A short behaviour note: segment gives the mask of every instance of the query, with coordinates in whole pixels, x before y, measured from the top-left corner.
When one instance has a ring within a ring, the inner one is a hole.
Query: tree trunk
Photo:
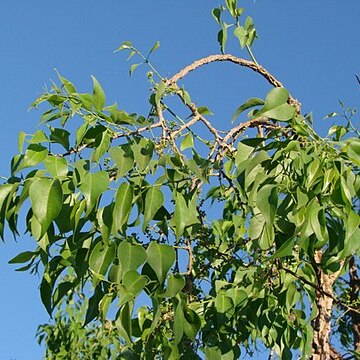
[[[359,301],[359,296],[360,280],[357,274],[357,265],[355,261],[355,256],[351,256],[349,263],[349,268],[350,290],[350,299],[353,307],[356,307],[355,302]],[[351,316],[353,333],[353,337],[354,351],[360,352],[360,314],[356,312],[351,311]]]
[[[330,345],[331,323],[331,319],[333,302],[333,286],[334,282],[338,276],[340,271],[332,274],[325,274],[320,265],[322,256],[322,251],[318,249],[315,253],[315,270],[317,274],[318,284],[319,290],[316,290],[316,305],[318,309],[318,316],[313,320],[312,324],[314,331],[314,336],[312,344],[313,353],[311,359],[314,360],[323,360],[342,359],[341,355]]]

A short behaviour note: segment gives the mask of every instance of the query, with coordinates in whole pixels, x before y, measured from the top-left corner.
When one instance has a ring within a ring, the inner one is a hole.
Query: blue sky
[[[56,78],[54,68],[73,81],[81,92],[91,91],[91,74],[98,78],[106,92],[109,103],[117,101],[119,106],[130,112],[147,113],[148,84],[145,75],[147,69],[141,67],[130,79],[124,54],[112,53],[123,41],[128,40],[146,52],[158,39],[162,46],[153,56],[153,63],[166,78],[193,60],[220,51],[216,40],[217,26],[209,11],[221,1],[199,0],[170,1],[166,0],[109,0],[105,1],[85,0],[46,1],[42,0],[0,0],[0,124],[0,175],[8,176],[10,159],[17,152],[17,135],[20,130],[30,133],[34,131],[40,112],[26,110],[48,81]],[[350,107],[357,107],[360,99],[360,88],[353,75],[360,72],[360,21],[360,2],[356,0],[342,2],[333,0],[273,1],[257,0],[239,1],[254,19],[260,38],[254,45],[254,51],[259,62],[277,77],[303,105],[304,113],[313,111],[316,129],[323,133],[335,120],[323,120],[325,115],[339,109],[338,98]],[[5,244],[0,245],[0,286],[2,290],[0,298],[0,357],[5,360],[39,359],[42,353],[34,338],[37,325],[49,319],[41,304],[38,292],[39,279],[26,273],[18,273],[6,262],[18,253],[35,247],[34,241],[26,236],[20,237],[16,243],[9,234]],[[213,64],[183,81],[197,105],[208,105],[215,114],[213,121],[228,127],[233,112],[247,98],[255,96],[263,97],[269,88],[265,82],[250,71],[227,64]],[[235,55],[247,57],[246,53],[241,51],[235,41],[230,41],[227,51]]]

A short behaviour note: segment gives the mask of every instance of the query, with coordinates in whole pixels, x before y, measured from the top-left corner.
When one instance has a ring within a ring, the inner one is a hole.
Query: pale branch
[[[290,269],[280,266],[281,269],[297,278],[298,280],[307,285],[311,287],[315,290],[324,295],[332,299],[335,303],[336,304],[343,307],[348,310],[355,313],[360,314],[360,310],[350,306],[346,304],[342,301],[333,295],[326,291],[325,291],[320,287],[316,284],[313,283]]]
[[[176,85],[177,82],[191,72],[202,66],[215,62],[220,62],[225,61],[234,63],[241,66],[247,67],[263,76],[269,83],[275,87],[284,87],[282,83],[273,76],[270,72],[260,65],[259,65],[254,62],[240,58],[230,54],[219,54],[215,55],[211,55],[201,59],[195,61],[181,70],[169,79],[165,81],[166,86],[172,85]],[[300,109],[301,105],[297,100],[290,95],[289,98],[289,103],[295,106],[298,113],[300,113]]]
[[[235,138],[237,134],[241,133],[244,129],[255,126],[271,124],[268,117],[260,117],[255,119],[251,119],[245,122],[239,124],[230,130],[228,133],[224,138],[224,142],[228,142],[231,138]]]

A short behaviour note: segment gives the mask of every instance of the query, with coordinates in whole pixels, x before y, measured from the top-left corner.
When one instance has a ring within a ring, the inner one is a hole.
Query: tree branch
[[[181,79],[191,72],[202,66],[215,62],[231,62],[236,64],[242,66],[249,68],[259,74],[263,76],[269,83],[275,87],[284,87],[282,83],[273,76],[270,72],[260,65],[259,65],[254,62],[240,58],[230,54],[219,54],[215,55],[210,55],[204,58],[195,61],[181,70],[165,82],[167,86],[174,85]],[[290,94],[289,99],[289,103],[295,106],[298,113],[300,113],[301,104],[294,98]]]

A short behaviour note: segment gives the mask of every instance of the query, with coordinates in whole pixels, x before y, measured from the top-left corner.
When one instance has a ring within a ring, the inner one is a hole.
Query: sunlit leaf
[[[155,272],[157,276],[160,283],[163,283],[166,277],[167,273],[173,265],[175,261],[175,252],[172,246],[167,245],[163,244],[159,244],[155,242],[151,242],[148,247],[146,253],[147,251],[147,262]]]
[[[43,236],[53,220],[57,217],[60,212],[63,202],[63,197],[62,188],[60,183],[58,179],[39,178],[33,182],[30,186],[29,191],[29,197],[31,201],[32,209],[33,213],[41,226],[41,233],[40,238]]]

